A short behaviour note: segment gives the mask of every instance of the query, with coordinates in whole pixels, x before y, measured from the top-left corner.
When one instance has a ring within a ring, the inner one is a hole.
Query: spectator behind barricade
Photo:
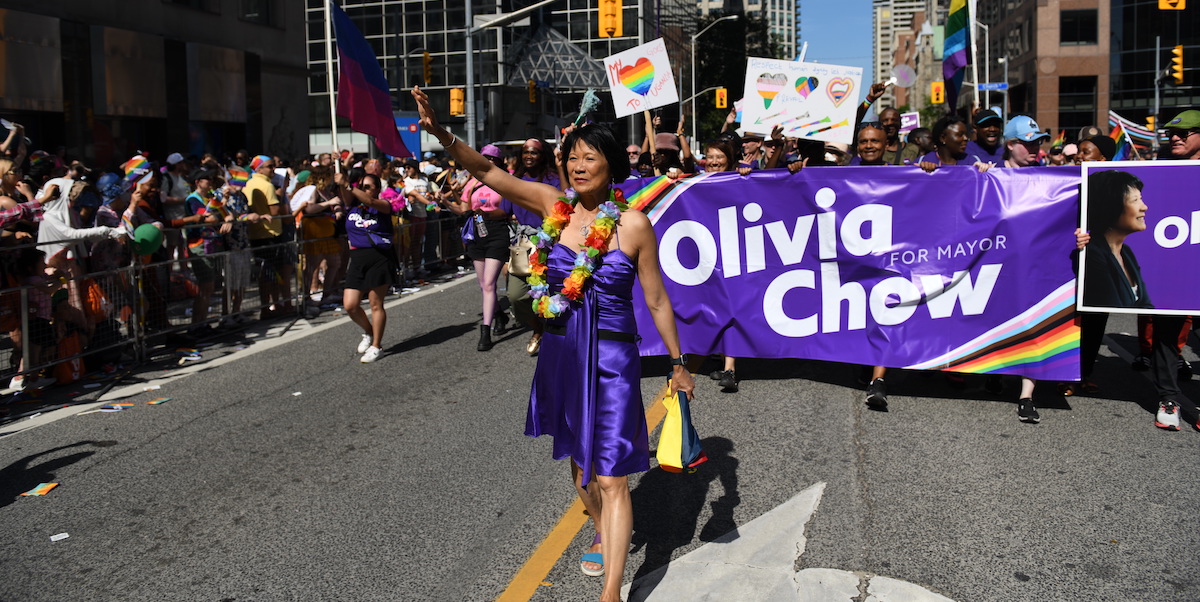
[[[251,319],[241,311],[246,291],[250,284],[253,261],[249,233],[249,228],[263,217],[250,210],[249,202],[243,191],[244,182],[241,178],[232,176],[247,176],[246,172],[235,166],[231,166],[232,175],[216,193],[220,198],[225,209],[235,219],[229,232],[225,234],[225,242],[228,253],[225,265],[225,277],[224,284],[230,299],[230,313],[222,319],[221,326],[227,327],[247,324]]]
[[[168,221],[182,219],[186,213],[186,199],[192,190],[187,178],[192,169],[181,154],[176,152],[169,155],[166,160],[167,170],[164,174],[161,194],[162,218]],[[182,233],[175,230],[169,230],[164,233],[163,245],[166,251],[166,257],[173,261],[186,259],[187,255],[183,241]],[[181,272],[184,264],[180,264]],[[173,267],[169,264],[168,271]]]
[[[507,296],[516,321],[527,326],[533,332],[525,350],[532,356],[539,354],[543,332],[543,321],[533,312],[528,277],[528,253],[534,249],[529,237],[535,236],[542,223],[542,217],[506,199],[502,199],[500,208],[515,218],[518,225],[515,239],[510,250],[510,267],[507,282]],[[527,181],[542,182],[561,189],[562,185],[556,169],[551,164],[551,154],[541,140],[531,137],[523,143],[521,151],[521,162],[514,173],[516,177]]]
[[[412,159],[405,162],[402,193],[410,214],[410,224],[407,229],[407,247],[404,254],[412,269],[404,271],[406,278],[424,278],[428,273],[424,267],[422,260],[424,241],[428,216],[428,207],[436,202],[430,198],[429,182],[420,170],[418,162]]]
[[[627,146],[626,150],[629,160],[631,171],[635,173],[637,172],[637,166],[641,151],[640,147],[634,143]]]
[[[336,238],[336,213],[344,207],[340,197],[331,191],[333,172],[329,167],[319,166],[310,171],[301,171],[296,178],[303,184],[291,198],[291,206],[293,213],[302,219],[301,228],[304,265],[302,290],[306,291],[308,300],[306,305],[319,307],[334,302],[335,288],[341,276],[340,247]]]
[[[1077,158],[1078,154],[1078,145],[1074,143],[1064,145],[1063,153],[1065,164],[1071,165],[1078,164]]]
[[[23,165],[28,154],[29,145],[29,141],[25,136],[24,126],[16,123],[5,120],[2,122],[8,131],[3,142],[0,142],[0,155],[5,159],[11,160],[15,165],[19,166]]]
[[[19,391],[38,388],[50,384],[50,380],[24,374],[27,368],[44,365],[53,358],[52,351],[56,342],[55,331],[51,321],[53,317],[52,297],[65,283],[65,275],[45,264],[45,253],[34,247],[25,247],[15,251],[14,261],[6,266],[13,278],[11,282],[6,282],[4,288],[8,288],[10,283],[14,286],[31,286],[28,293],[28,331],[22,331],[19,319],[9,334],[13,349],[12,361],[16,364],[17,373],[9,382],[9,389]],[[26,332],[28,336],[30,357],[22,357]]]
[[[761,169],[765,168],[767,159],[764,151],[762,148],[764,137],[760,134],[748,132],[740,134],[742,145],[742,155],[739,161],[739,167],[744,166],[753,169]]]
[[[0,191],[0,195],[6,196],[13,199],[19,203],[23,203],[36,200],[36,193],[32,186],[23,178],[23,172],[21,166],[6,158],[0,160]]]
[[[655,137],[655,150],[653,156],[653,164],[656,172],[673,177],[678,177],[685,172],[681,160],[681,149],[678,136],[670,133],[658,133]]]
[[[990,110],[981,110],[974,115],[974,138],[968,141],[966,149],[967,154],[976,156],[981,162],[999,165],[1004,161],[1006,150],[1003,133],[1005,124],[998,114]]]
[[[918,163],[923,170],[931,172],[942,166],[963,165],[974,165],[981,171],[986,171],[988,165],[980,161],[979,158],[967,152],[968,130],[965,120],[960,116],[952,114],[941,117],[935,124],[932,130],[932,136],[936,150],[921,157]]]
[[[284,232],[283,219],[287,207],[276,193],[276,187],[271,179],[274,174],[275,164],[271,157],[259,154],[250,161],[252,175],[244,190],[252,212],[264,217],[250,227],[250,239],[254,254],[263,264],[259,276],[260,299],[262,307],[260,319],[269,319],[277,317],[294,315],[295,311],[290,298],[290,284],[294,269]]]
[[[185,203],[186,215],[184,221],[191,224],[204,224],[186,228],[184,232],[186,242],[191,259],[190,264],[199,291],[193,300],[190,334],[195,335],[209,334],[212,329],[204,324],[208,316],[209,306],[216,282],[221,274],[221,260],[218,254],[226,250],[223,236],[231,231],[234,218],[224,207],[222,201],[215,193],[215,187],[219,187],[221,183],[216,173],[208,170],[200,170],[191,175],[195,188],[188,196]]]

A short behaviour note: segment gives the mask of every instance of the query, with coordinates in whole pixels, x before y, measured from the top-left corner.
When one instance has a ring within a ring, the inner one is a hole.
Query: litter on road
[[[168,397],[160,397],[155,399],[154,399],[147,402],[148,405],[159,405],[166,402],[172,399]]]
[[[23,496],[41,496],[46,494],[60,484],[58,483],[41,483],[31,490],[20,494]]]
[[[69,534],[65,532],[57,534],[51,536],[50,539],[52,542],[56,542],[65,539],[69,537]]]

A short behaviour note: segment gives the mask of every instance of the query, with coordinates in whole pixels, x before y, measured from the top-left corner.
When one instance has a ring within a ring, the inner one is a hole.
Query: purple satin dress
[[[637,334],[632,295],[637,269],[630,258],[614,245],[606,254],[598,258],[596,268],[585,286],[581,302],[573,303],[566,315],[547,323],[565,327],[566,335],[552,334],[549,326],[544,336],[532,386],[525,434],[535,437],[546,434],[553,436],[553,457],[558,460],[570,456],[583,470],[583,484],[590,482],[590,475],[621,476],[649,470],[649,442],[640,386],[640,359],[636,343],[599,339],[598,329]],[[558,243],[549,252],[547,262],[547,278],[552,291],[558,291],[573,265],[576,252]]]

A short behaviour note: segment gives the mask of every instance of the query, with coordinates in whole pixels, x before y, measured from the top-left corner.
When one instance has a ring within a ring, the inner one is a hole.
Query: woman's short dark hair
[[[932,130],[931,136],[935,145],[939,147],[943,146],[942,137],[946,130],[951,126],[955,124],[961,124],[967,127],[965,119],[957,114],[950,114],[942,117],[936,122]]]
[[[705,154],[707,154],[707,149],[712,148],[718,150],[726,156],[726,171],[737,170],[738,157],[734,153],[731,144],[725,140],[718,139],[707,143],[704,148]]]
[[[1111,228],[1125,211],[1125,197],[1130,189],[1143,190],[1143,182],[1137,177],[1127,172],[1116,170],[1107,170],[1091,173],[1088,177],[1088,228],[1089,232],[1099,235]]]
[[[630,167],[624,145],[619,143],[614,133],[607,125],[599,123],[590,123],[573,130],[562,142],[561,147],[562,151],[561,158],[563,171],[567,174],[567,165],[569,154],[576,144],[581,141],[586,145],[601,152],[607,161],[611,176],[614,183],[622,182],[630,177]]]

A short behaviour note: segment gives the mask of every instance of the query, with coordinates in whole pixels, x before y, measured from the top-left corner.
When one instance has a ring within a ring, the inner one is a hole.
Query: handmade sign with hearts
[[[653,63],[648,58],[640,57],[634,64],[625,66],[619,71],[619,75],[621,83],[630,90],[639,95],[644,96],[648,93],[654,80],[655,71]]]
[[[807,99],[810,93],[818,87],[819,81],[817,77],[802,76],[795,81],[795,88],[803,100]]]
[[[675,83],[665,45],[661,38],[615,54],[605,58],[603,62],[616,115],[622,117],[679,102],[678,87]]]
[[[827,94],[835,107],[839,107],[849,96],[854,87],[853,79],[841,77],[830,80],[826,88]]]
[[[758,92],[764,99],[764,108],[770,108],[771,104],[777,95],[782,91],[788,80],[786,74],[780,73],[762,73],[757,79],[756,88]]]

